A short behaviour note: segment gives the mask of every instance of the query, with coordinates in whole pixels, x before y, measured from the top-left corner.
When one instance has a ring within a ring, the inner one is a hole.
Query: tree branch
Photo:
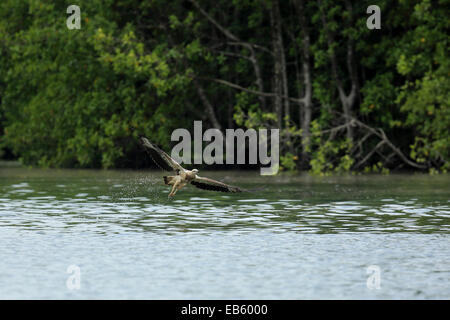
[[[208,117],[214,127],[220,130],[222,129],[220,124],[215,115],[214,109],[212,105],[206,96],[204,91],[203,89],[195,79],[194,80],[193,82],[202,101],[206,109],[206,113],[208,114]]]
[[[399,148],[398,148],[389,140],[384,131],[380,128],[376,129],[369,126],[360,121],[355,118],[346,116],[347,115],[343,115],[343,116],[352,120],[359,126],[371,132],[380,138],[384,143],[390,147],[392,151],[396,153],[403,161],[404,162],[410,166],[420,169],[427,169],[427,166],[416,163],[408,159]]]
[[[197,77],[197,79],[199,79],[211,81],[225,85],[238,90],[254,94],[259,96],[270,97],[274,97],[279,96],[278,94],[269,92],[265,92],[249,89],[241,86],[222,79],[211,78],[201,77]],[[281,98],[285,99],[289,99],[291,101],[298,103],[302,103],[304,99],[295,98],[284,96],[282,94]]]
[[[253,48],[263,48],[263,47],[245,42],[244,42],[231,32],[220,24],[201,7],[196,0],[189,0],[206,18],[209,21],[227,37],[227,38],[232,41],[228,44],[232,45],[232,44],[244,46],[246,48],[250,51],[250,56],[248,59],[252,63],[256,79],[256,83],[260,91],[264,91],[264,87],[261,72],[255,52]],[[262,108],[265,109],[266,103],[264,98],[260,95],[260,100]],[[270,51],[266,49],[266,51]]]

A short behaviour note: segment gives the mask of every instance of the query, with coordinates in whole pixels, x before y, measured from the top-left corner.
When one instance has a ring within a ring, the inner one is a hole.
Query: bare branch
[[[343,115],[343,116],[352,120],[359,126],[371,132],[380,138],[384,143],[390,147],[392,151],[396,153],[403,161],[404,162],[410,166],[420,169],[425,169],[428,167],[427,166],[416,163],[408,159],[399,148],[398,148],[389,140],[384,131],[380,128],[376,129],[369,126],[360,121],[355,118],[346,116],[347,115]]]
[[[216,53],[221,54],[227,56],[238,58],[245,59],[251,61],[251,57],[250,57],[236,53],[226,51],[212,50],[210,50]]]
[[[220,124],[215,115],[214,109],[212,105],[206,96],[202,87],[194,78],[193,82],[196,88],[200,98],[206,109],[206,113],[207,113],[209,119],[214,127],[220,130],[222,129]]]
[[[373,154],[387,142],[383,140],[381,140],[372,151],[367,154],[363,159],[356,164],[354,168],[356,169],[360,167],[362,165],[367,161],[368,161]]]
[[[255,44],[239,41],[237,42],[227,42],[226,44],[233,46],[243,46],[248,48],[249,46],[253,48],[258,49],[271,55],[274,55],[273,51],[263,46]]]
[[[244,42],[240,39],[229,30],[224,27],[219,23],[200,6],[196,0],[189,0],[206,18],[209,21],[227,37],[227,38],[232,41],[228,43],[231,45],[238,45],[242,46],[246,48],[250,51],[250,55],[248,59],[252,63],[256,79],[256,83],[260,91],[264,91],[263,80],[261,73],[260,67],[258,63],[254,49],[257,48],[261,49],[264,47],[246,42]],[[266,103],[264,98],[261,95],[259,98],[262,108],[265,109]],[[264,51],[270,52],[270,50],[264,48]]]
[[[259,96],[270,97],[274,97],[279,96],[278,94],[269,92],[265,92],[249,89],[241,86],[222,79],[210,78],[201,77],[197,77],[197,79],[201,79],[211,81],[225,85],[238,90],[243,91],[254,94]],[[291,101],[298,103],[302,103],[303,99],[289,97],[285,96],[281,96],[281,98],[285,99],[289,99]]]

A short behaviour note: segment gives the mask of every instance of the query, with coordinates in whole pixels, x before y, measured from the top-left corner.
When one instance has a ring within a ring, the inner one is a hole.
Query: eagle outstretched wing
[[[243,192],[240,188],[228,185],[219,181],[214,180],[208,178],[200,177],[197,175],[195,179],[191,181],[191,184],[200,189],[215,191],[226,192],[233,192],[231,193]]]
[[[184,171],[185,169],[177,162],[166,153],[154,144],[150,142],[146,137],[140,137],[140,141],[143,146],[155,163],[162,169],[168,171],[178,171],[176,170]]]

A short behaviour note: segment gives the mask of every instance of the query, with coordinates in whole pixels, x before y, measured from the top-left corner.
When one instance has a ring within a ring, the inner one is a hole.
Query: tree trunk
[[[346,94],[343,83],[338,73],[338,64],[336,55],[334,51],[330,51],[330,57],[333,77],[334,77],[343,109],[346,123],[346,136],[350,141],[354,141],[354,135],[352,127],[348,119],[353,118],[352,110],[356,100],[359,86],[356,67],[356,63],[354,55],[354,42],[352,37],[350,34],[347,39],[347,44],[346,48],[347,52],[347,71],[349,75],[351,83],[351,88],[349,94]],[[327,26],[327,22],[321,0],[317,0],[320,8],[322,22],[327,39],[328,47],[331,48],[335,41],[332,33]],[[353,12],[351,2],[347,0],[345,1],[347,10],[349,14],[349,26],[352,26],[353,20]]]
[[[310,131],[310,126],[312,115],[312,82],[310,60],[310,38],[307,20],[306,21],[305,5],[304,0],[299,0],[297,1],[302,39],[302,53],[303,57],[302,70],[304,87],[303,104],[301,128],[302,130],[302,160],[303,164],[309,163],[309,150],[311,134]]]
[[[294,5],[299,21],[302,42],[301,46],[297,46],[297,40],[293,33],[289,33],[292,41],[295,45],[295,48],[299,48],[300,53],[296,54],[295,62],[296,66],[296,76],[299,84],[298,86],[299,121],[299,125],[302,130],[301,141],[300,164],[300,168],[307,168],[309,165],[309,158],[311,138],[310,126],[312,115],[312,81],[310,55],[310,38],[305,9],[305,4],[304,0],[295,0]],[[301,55],[301,71],[299,70],[298,55]],[[302,81],[304,85],[299,85]]]
[[[273,91],[276,95],[274,99],[274,111],[277,117],[277,124],[279,128],[282,128],[282,120],[283,116],[282,111],[283,105],[283,101],[282,97],[285,96],[284,91],[287,85],[285,82],[285,66],[283,44],[281,32],[281,19],[277,0],[273,0],[271,3],[270,13],[271,33],[272,43],[274,54],[274,66],[273,87]],[[284,107],[290,107],[285,102]]]

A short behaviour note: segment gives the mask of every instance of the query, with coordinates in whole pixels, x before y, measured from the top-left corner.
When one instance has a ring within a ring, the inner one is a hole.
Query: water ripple
[[[56,199],[52,196],[38,197],[34,196],[11,199],[0,198],[0,226],[12,226],[30,228],[47,228],[67,230],[83,223],[88,229],[98,232],[128,230],[166,231],[174,227],[181,227],[184,232],[194,229],[226,229],[269,228],[275,231],[290,230],[298,232],[338,233],[363,231],[382,232],[403,231],[425,232],[436,231],[445,233],[450,231],[450,206],[425,206],[415,201],[407,201],[409,204],[386,204],[386,201],[371,202],[371,206],[355,201],[320,203],[314,204],[300,203],[296,200],[271,201],[267,199],[241,199],[234,204],[224,203],[209,198],[192,197],[188,200],[179,200],[163,203],[152,203],[148,197],[135,197],[119,198],[112,202],[108,196],[86,197],[90,194],[76,194],[74,198]]]

